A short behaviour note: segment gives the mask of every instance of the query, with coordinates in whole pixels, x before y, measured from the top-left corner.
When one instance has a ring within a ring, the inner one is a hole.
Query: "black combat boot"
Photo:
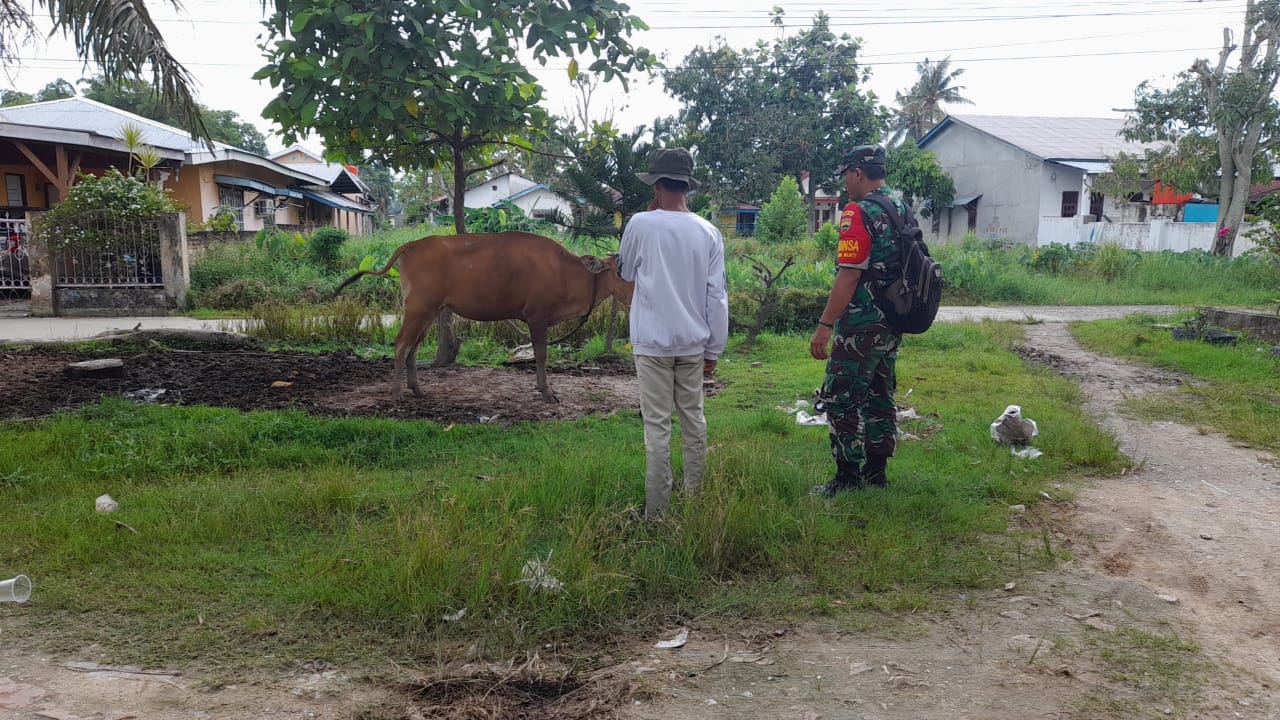
[[[887,487],[887,482],[886,469],[888,456],[880,455],[870,455],[867,459],[865,465],[862,470],[862,479],[868,485],[874,487]]]
[[[837,460],[837,470],[830,482],[815,487],[813,493],[830,499],[841,492],[860,488],[864,486],[860,464]]]

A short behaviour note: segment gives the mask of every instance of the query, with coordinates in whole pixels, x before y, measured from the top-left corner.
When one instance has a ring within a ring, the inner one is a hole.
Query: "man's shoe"
[[[868,457],[862,472],[862,479],[869,486],[882,488],[887,487],[887,477],[886,473],[887,461],[888,457],[872,455]]]
[[[823,485],[815,486],[812,493],[827,498],[831,498],[844,491],[857,489],[863,486],[863,480],[859,464],[838,463],[837,471],[830,481]]]

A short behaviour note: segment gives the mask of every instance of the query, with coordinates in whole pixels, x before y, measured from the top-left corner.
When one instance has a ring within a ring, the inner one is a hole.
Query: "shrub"
[[[814,235],[814,244],[828,255],[833,254],[837,251],[839,242],[839,233],[834,224],[830,222],[825,222]]]
[[[763,330],[779,333],[806,332],[812,331],[826,304],[829,293],[827,289],[786,287],[779,290],[777,310],[766,321]],[[744,332],[754,324],[759,307],[759,299],[747,291],[731,291],[729,296],[730,308],[730,332]]]
[[[152,220],[167,214],[181,212],[184,206],[172,198],[164,188],[123,174],[115,168],[110,168],[100,176],[81,174],[75,184],[68,190],[66,198],[57,204],[42,217],[44,222],[64,222],[82,213],[95,210],[111,209],[118,218],[140,221]]]
[[[188,223],[188,232],[232,232],[239,230],[239,224],[234,213],[227,206],[219,206],[204,222],[198,221]]]
[[[797,183],[791,176],[784,176],[769,201],[764,204],[755,224],[755,237],[766,243],[794,242],[804,238],[807,224],[807,211],[803,204]]]
[[[307,248],[309,259],[314,263],[324,268],[333,269],[337,267],[342,246],[349,238],[348,232],[334,227],[323,227],[318,229],[312,234]]]
[[[264,281],[257,279],[236,279],[223,284],[218,284],[193,293],[193,299],[198,306],[219,310],[240,310],[247,309],[266,302],[271,298],[271,290]]]

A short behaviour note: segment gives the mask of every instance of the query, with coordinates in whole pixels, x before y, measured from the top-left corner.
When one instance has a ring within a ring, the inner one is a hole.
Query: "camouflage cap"
[[[878,145],[860,145],[852,148],[845,152],[841,164],[837,169],[835,174],[840,177],[848,170],[863,166],[872,165],[887,166],[887,158],[885,149]]]

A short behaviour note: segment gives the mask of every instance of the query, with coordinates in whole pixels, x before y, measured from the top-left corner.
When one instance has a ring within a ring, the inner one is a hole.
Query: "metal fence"
[[[17,219],[0,219],[0,290],[21,290],[30,289],[28,246],[31,232],[29,223],[25,220]]]
[[[163,287],[161,268],[161,222],[153,220],[144,221],[123,217],[109,210],[94,210],[56,224],[38,220],[38,229],[49,248],[54,260],[56,287]]]

